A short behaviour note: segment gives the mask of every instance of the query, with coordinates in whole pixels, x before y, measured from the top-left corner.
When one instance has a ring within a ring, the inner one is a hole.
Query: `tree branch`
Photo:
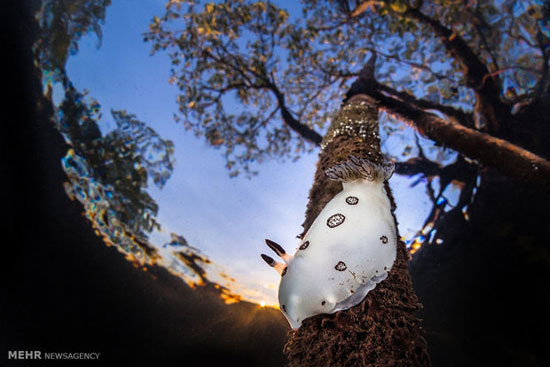
[[[550,187],[550,162],[543,158],[505,140],[477,131],[456,123],[450,123],[432,114],[413,107],[401,101],[371,89],[366,94],[376,99],[380,107],[398,115],[414,124],[423,135],[457,151],[488,166],[496,168],[502,172],[533,181],[543,186]]]
[[[287,107],[285,103],[285,99],[284,95],[273,82],[269,81],[268,87],[276,96],[283,120],[289,127],[305,139],[313,143],[318,146],[320,145],[323,138],[321,135],[306,125],[303,124],[294,117]]]
[[[359,77],[352,85],[346,94],[344,103],[355,96],[365,95],[375,99],[379,107],[397,115],[413,124],[425,136],[441,144],[453,149],[474,160],[479,160],[482,164],[495,168],[504,173],[530,181],[550,189],[550,161],[508,141],[493,136],[467,127],[461,124],[447,121],[433,114],[416,107],[412,103],[407,103],[394,96],[385,94],[381,91],[388,88],[381,85],[374,79],[374,69],[375,53],[371,58],[359,73]]]
[[[447,106],[423,99],[418,99],[408,93],[396,90],[383,84],[377,84],[378,90],[410,104],[420,109],[427,110],[431,109],[440,111],[444,114],[455,119],[460,123],[468,127],[474,128],[473,115],[451,106]]]
[[[206,51],[206,55],[216,61],[234,70],[242,76],[245,83],[235,83],[227,87],[243,85],[250,88],[259,89],[266,89],[270,90],[275,94],[281,113],[284,122],[293,130],[306,140],[318,146],[319,146],[322,140],[322,136],[314,130],[303,124],[294,117],[286,105],[284,95],[275,84],[267,75],[256,72],[247,67],[245,67],[243,63],[225,50],[229,57],[233,57],[234,62],[241,65],[234,65],[230,62],[224,61],[222,57],[217,57],[210,52]],[[243,71],[243,69],[251,73],[264,84],[255,84]]]
[[[429,26],[433,30],[436,35],[440,37],[445,47],[459,63],[465,76],[467,85],[474,90],[476,97],[476,110],[485,118],[488,123],[488,130],[492,133],[498,133],[499,129],[499,123],[504,123],[507,119],[509,111],[500,99],[500,88],[494,78],[485,78],[489,71],[485,64],[480,60],[467,44],[464,39],[446,27],[440,22],[427,16],[418,9],[408,7],[403,16],[409,17]]]
[[[433,177],[439,175],[441,170],[441,165],[435,162],[431,161],[427,159],[416,157],[418,158],[412,158],[406,161],[402,162],[395,162],[395,173],[402,175],[411,176],[421,174],[427,177]]]
[[[461,66],[468,87],[472,88],[476,96],[476,112],[479,113],[488,124],[488,132],[495,134],[499,132],[500,128],[499,124],[506,122],[509,116],[509,109],[500,99],[500,88],[497,82],[498,77],[487,77],[489,71],[486,66],[471,49],[464,40],[464,39],[446,27],[439,21],[431,18],[420,11],[418,4],[414,7],[408,7],[403,16],[412,18],[428,26],[433,30],[435,34],[441,38],[445,47],[457,61]],[[365,1],[357,6],[351,13],[351,17],[356,17],[362,14],[372,6],[370,1]]]
[[[360,76],[352,85],[346,95],[346,101],[355,96],[363,94],[375,99],[380,107],[390,112],[398,115],[402,118],[413,123],[423,135],[441,144],[453,149],[474,160],[478,160],[483,164],[497,169],[504,173],[531,181],[550,189],[550,161],[507,141],[467,127],[457,123],[452,123],[444,120],[431,113],[422,110],[393,96],[389,96],[381,92],[381,86],[373,77],[371,59],[359,74]]]
[[[499,70],[500,68],[498,64],[497,57],[493,50],[490,46],[485,35],[485,29],[490,28],[490,26],[479,9],[479,3],[474,10],[471,6],[466,5],[466,11],[478,20],[478,22],[472,22],[479,36],[479,37],[485,48],[485,49],[491,58],[491,62],[494,70]],[[500,81],[497,82],[500,84]]]

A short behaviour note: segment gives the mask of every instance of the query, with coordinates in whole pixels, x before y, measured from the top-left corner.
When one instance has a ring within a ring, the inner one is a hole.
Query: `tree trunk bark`
[[[291,366],[429,366],[430,364],[424,332],[416,313],[422,308],[413,290],[408,270],[408,254],[403,242],[399,240],[396,260],[388,278],[377,285],[360,304],[349,309],[332,314],[322,314],[305,320],[300,328],[290,332],[290,338],[285,348]],[[341,190],[341,184],[328,179],[325,174],[325,170],[347,159],[351,155],[361,158],[366,158],[378,164],[382,163],[383,157],[381,153],[378,129],[378,109],[376,103],[372,98],[362,95],[358,95],[349,100],[335,118],[323,141],[313,185],[311,189],[304,225],[305,234],[320,211],[331,198]],[[389,186],[386,182],[386,189],[392,205],[392,215],[396,206]]]

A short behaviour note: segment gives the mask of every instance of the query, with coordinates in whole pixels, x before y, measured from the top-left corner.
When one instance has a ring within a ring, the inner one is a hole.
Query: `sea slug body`
[[[397,229],[384,183],[393,174],[393,163],[379,165],[366,160],[351,156],[349,160],[326,170],[328,178],[342,182],[344,189],[325,205],[301,241],[295,254],[291,256],[279,245],[272,241],[265,240],[269,247],[284,260],[285,264],[279,263],[266,255],[262,255],[265,261],[283,275],[279,288],[279,300],[282,311],[293,329],[298,328],[304,319],[322,313],[332,313],[352,307],[361,302],[370,290],[386,278],[396,258],[397,238]]]

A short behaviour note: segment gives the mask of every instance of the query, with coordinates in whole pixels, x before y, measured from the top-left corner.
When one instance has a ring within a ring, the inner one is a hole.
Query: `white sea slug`
[[[300,327],[303,320],[317,314],[330,313],[347,309],[360,303],[370,290],[374,289],[377,284],[385,279],[396,258],[397,238],[396,226],[391,210],[391,205],[383,182],[389,179],[393,172],[393,163],[378,165],[369,161],[351,156],[349,160],[327,170],[328,178],[343,182],[343,190],[327,203],[302,239],[294,255],[290,257],[281,246],[270,240],[266,240],[267,245],[284,260],[285,264],[277,262],[267,255],[262,254],[262,258],[282,275],[278,295],[281,309],[293,329]]]

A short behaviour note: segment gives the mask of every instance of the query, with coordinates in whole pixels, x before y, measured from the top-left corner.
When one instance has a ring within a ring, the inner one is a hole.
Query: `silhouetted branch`
[[[466,113],[460,109],[444,105],[423,99],[418,99],[412,95],[406,92],[398,91],[392,88],[382,84],[377,84],[377,88],[381,91],[398,98],[418,108],[425,110],[431,110],[429,109],[437,110],[450,117],[455,119],[457,122],[469,127],[474,127],[474,122],[472,114]]]
[[[396,99],[382,94],[376,91],[369,94],[378,101],[380,107],[398,115],[414,124],[422,134],[473,159],[479,160],[483,164],[494,167],[505,173],[531,180],[545,186],[550,186],[550,162],[543,158],[505,140],[469,128],[462,125],[448,122],[430,113],[424,112]]]
[[[412,18],[424,24],[428,25],[441,40],[446,48],[460,64],[468,86],[473,89],[476,95],[477,103],[477,111],[482,114],[489,124],[489,131],[494,132],[498,132],[499,128],[499,123],[503,122],[507,113],[505,106],[500,99],[500,88],[493,78],[484,78],[489,72],[487,67],[476,55],[461,36],[455,33],[437,20],[429,17],[416,8],[409,8],[405,11],[404,15]]]
[[[303,124],[294,117],[286,105],[284,95],[273,81],[267,75],[253,70],[248,67],[238,58],[231,54],[225,49],[226,58],[216,56],[209,51],[205,51],[205,55],[222,64],[234,70],[241,75],[244,81],[243,83],[234,83],[220,90],[224,92],[244,86],[255,89],[266,89],[272,91],[276,97],[283,120],[288,126],[302,137],[315,145],[319,146],[322,140],[322,136],[308,126]],[[245,71],[257,78],[255,83],[251,77],[246,74]],[[228,58],[232,58],[236,65],[228,61]]]
[[[360,74],[360,78],[353,83],[346,96],[346,100],[358,94],[364,94],[373,98],[377,101],[379,107],[396,114],[402,118],[413,123],[422,134],[439,143],[453,149],[474,160],[479,160],[482,164],[496,168],[502,172],[532,181],[543,186],[550,187],[550,161],[507,141],[467,127],[457,123],[452,123],[403,101],[396,97],[382,93],[380,85],[371,77],[362,78],[371,75],[368,64]]]
[[[441,165],[435,162],[431,161],[427,159],[416,157],[417,158],[412,158],[404,162],[397,162],[395,165],[395,173],[402,175],[411,176],[418,174],[422,174],[427,177],[431,177],[439,175],[441,169]]]
[[[403,14],[403,16],[412,18],[430,27],[437,36],[439,36],[446,48],[460,65],[463,73],[465,77],[467,86],[473,89],[477,98],[476,111],[482,115],[484,120],[488,122],[488,131],[492,133],[497,133],[500,127],[499,123],[504,123],[509,112],[506,106],[500,99],[500,87],[494,78],[484,78],[489,72],[487,67],[478,57],[467,44],[463,38],[445,26],[439,21],[428,16],[420,11],[418,5],[414,7],[408,7]],[[357,5],[350,15],[356,17],[362,14],[369,9],[375,10],[374,6],[379,2],[373,1],[365,1]]]
[[[277,99],[283,120],[290,128],[296,132],[305,139],[319,146],[322,140],[323,139],[321,135],[306,125],[303,124],[294,117],[287,107],[285,103],[285,99],[284,94],[280,91],[276,85],[271,82],[269,84],[269,88],[275,95]]]

